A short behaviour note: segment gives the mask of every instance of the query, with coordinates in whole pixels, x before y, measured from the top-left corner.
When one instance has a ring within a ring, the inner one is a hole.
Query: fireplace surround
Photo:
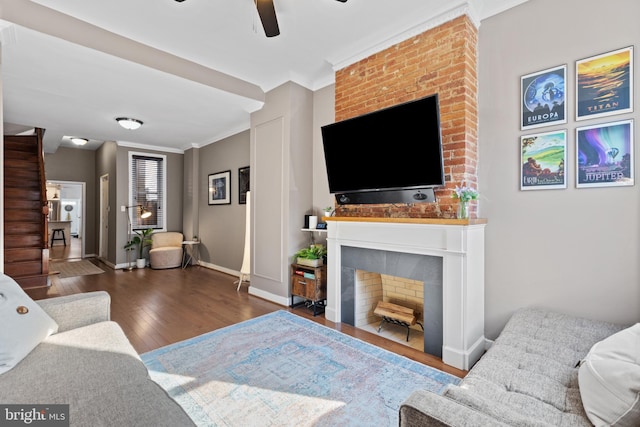
[[[441,355],[443,362],[460,369],[467,370],[479,359],[485,349],[484,326],[484,231],[486,220],[429,219],[425,218],[378,218],[328,217],[328,244],[327,303],[325,315],[329,321],[353,323],[353,314],[350,310],[353,292],[349,291],[351,270],[362,267],[371,271],[371,266],[392,265],[396,268],[412,270],[409,275],[419,271],[422,276],[438,279],[430,281],[430,302],[425,301],[425,317],[429,311],[442,318],[430,321],[425,318],[425,347],[432,354]],[[435,337],[437,349],[433,349],[433,339],[427,344],[430,337]],[[437,282],[441,275],[441,286]]]

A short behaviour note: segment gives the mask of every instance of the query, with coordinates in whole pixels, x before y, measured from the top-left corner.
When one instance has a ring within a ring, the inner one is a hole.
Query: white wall
[[[640,100],[635,89],[635,112],[598,120],[575,121],[575,61],[598,54],[632,45],[640,41],[640,3],[635,0],[618,0],[607,2],[596,0],[534,0],[481,22],[479,37],[479,157],[480,216],[488,219],[486,239],[486,337],[495,338],[512,312],[520,307],[534,305],[586,317],[627,324],[640,321],[639,243],[638,224],[640,197],[638,175],[634,187],[597,188],[575,189],[575,127],[629,118],[635,119],[635,129],[640,119]],[[562,190],[519,191],[520,136],[531,132],[519,131],[520,76],[567,63],[568,122],[563,125],[538,128],[533,131],[568,130],[567,176],[569,188]],[[636,86],[639,82],[637,50],[634,74]]]

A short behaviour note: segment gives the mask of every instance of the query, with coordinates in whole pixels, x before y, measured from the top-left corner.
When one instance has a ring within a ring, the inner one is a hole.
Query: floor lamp
[[[138,213],[138,208],[140,208],[139,217],[143,219],[149,218],[153,214],[141,205],[133,205],[131,206],[126,206],[125,209],[127,221],[127,235],[125,240],[128,244],[130,237],[133,233],[131,221],[129,213],[129,208],[136,208],[136,213]],[[132,271],[133,269],[130,260],[130,255],[131,247],[126,248],[127,262],[127,266],[122,270],[127,271]]]
[[[245,244],[243,261],[238,281],[234,282],[235,285],[237,282],[237,291],[239,291],[241,286],[243,282],[249,282],[250,278],[250,233],[251,229],[250,224],[251,224],[250,217],[250,191],[247,191],[246,196],[246,211]]]

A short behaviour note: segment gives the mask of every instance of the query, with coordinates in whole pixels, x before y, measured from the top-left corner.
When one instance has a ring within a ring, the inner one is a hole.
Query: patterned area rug
[[[50,272],[58,271],[60,273],[56,277],[63,278],[76,276],[89,275],[104,273],[104,271],[89,261],[87,260],[81,260],[77,261],[50,261],[49,266]]]
[[[412,391],[423,388],[440,394],[448,383],[458,384],[458,378],[285,311],[278,311],[146,353],[141,356],[151,375],[186,411],[198,426],[397,426],[399,407]]]

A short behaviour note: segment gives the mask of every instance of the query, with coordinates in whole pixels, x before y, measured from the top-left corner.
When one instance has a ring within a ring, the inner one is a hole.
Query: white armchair
[[[162,269],[173,268],[181,266],[183,253],[182,243],[183,239],[183,234],[179,232],[160,232],[151,234],[152,244],[149,252],[150,260],[150,265],[152,269]]]

